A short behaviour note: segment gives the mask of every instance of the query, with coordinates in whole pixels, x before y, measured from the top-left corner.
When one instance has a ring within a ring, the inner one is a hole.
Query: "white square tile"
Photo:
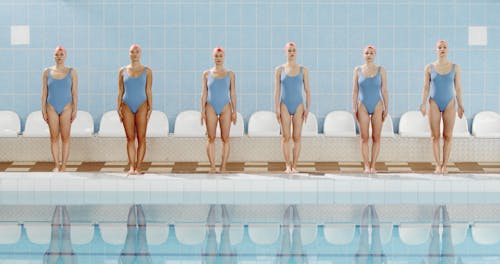
[[[11,45],[29,45],[30,43],[30,27],[27,25],[13,25],[10,27],[11,31],[11,35],[10,37]]]
[[[487,28],[488,27],[482,26],[470,26],[468,29],[468,44],[471,46],[484,46],[488,45]]]

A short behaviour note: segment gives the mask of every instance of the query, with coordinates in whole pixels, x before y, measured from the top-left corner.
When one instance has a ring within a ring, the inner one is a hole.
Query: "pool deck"
[[[133,203],[148,204],[184,204],[188,205],[205,204],[301,204],[319,205],[338,204],[352,205],[375,204],[395,205],[399,204],[420,205],[443,204],[500,204],[500,173],[451,173],[447,175],[438,175],[430,173],[381,173],[370,175],[359,173],[306,173],[288,174],[264,172],[260,173],[250,173],[240,172],[224,174],[189,173],[148,173],[141,175],[128,175],[122,172],[66,172],[62,173],[42,172],[0,172],[0,205],[44,205],[67,204],[81,205],[90,204],[129,204]]]

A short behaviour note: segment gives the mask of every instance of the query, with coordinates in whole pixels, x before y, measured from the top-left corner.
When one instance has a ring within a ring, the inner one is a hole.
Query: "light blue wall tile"
[[[144,2],[135,2],[133,5],[133,22],[134,22],[136,26],[148,26],[151,24],[150,21],[150,5]]]
[[[456,15],[455,18],[455,24],[456,26],[465,27],[469,25],[469,5],[467,4],[462,4],[454,6],[454,11]]]
[[[164,12],[164,16],[166,20],[166,26],[178,26],[180,23],[179,16],[180,18],[179,6],[178,2],[167,2],[165,8]],[[202,14],[202,12],[197,12],[197,14]],[[201,18],[204,15],[200,15]]]
[[[0,24],[6,26],[4,25],[8,25],[12,23],[12,14],[13,16],[12,10],[12,6],[10,5],[3,5],[0,11]]]
[[[272,2],[270,6],[270,21],[272,25],[280,25],[284,26],[287,22],[286,17],[287,19],[287,4],[282,2]]]
[[[426,7],[423,15],[425,19],[425,24],[423,25],[428,25],[430,26],[435,25],[439,25],[439,6],[437,5],[426,5]]]
[[[242,12],[241,5],[238,3],[228,3],[227,8],[226,6],[227,18],[226,24],[232,26],[237,26],[241,25],[241,20],[243,16],[241,12]],[[242,11],[246,13],[245,9]]]
[[[225,47],[227,46],[225,26],[212,26],[208,29],[210,29],[209,34],[210,38],[209,39],[210,46],[208,47],[213,47],[220,46]]]
[[[348,4],[346,13],[344,13],[344,16],[348,16],[347,22],[349,26],[353,27],[354,26],[362,26],[364,21],[363,8],[363,4],[359,3],[352,2]]]
[[[29,14],[28,10],[25,5],[19,4],[15,4],[10,7],[12,14],[16,14],[11,16],[11,20],[10,22],[14,25],[25,25],[29,23]]]
[[[157,3],[151,3],[150,6],[150,24],[153,26],[157,26],[162,27],[166,25],[166,18],[164,10],[166,9],[166,2],[161,2]]]
[[[228,28],[224,30],[227,32],[227,36],[226,43],[227,47],[241,47],[240,34],[242,30],[240,27],[228,27]]]
[[[239,21],[241,25],[248,25],[248,26],[257,24],[257,16],[258,18],[257,11],[257,6],[258,5],[253,2],[245,3],[243,2],[239,4],[240,8],[240,21]]]
[[[470,5],[469,10],[469,16],[470,14],[469,21],[469,25],[484,25],[486,21],[486,15],[485,17],[487,7],[485,6],[487,5]]]
[[[314,26],[318,25],[318,8],[316,3],[311,3],[311,5],[288,5],[288,24],[296,25],[297,24],[301,24],[305,26]]]
[[[226,8],[224,4],[214,3],[215,2],[210,2],[209,6],[210,18],[209,24],[214,25],[222,26],[226,25]]]
[[[273,14],[272,11],[272,4],[268,2],[266,3],[259,3],[256,9],[257,24],[260,25],[270,25],[271,23],[271,14]]]
[[[8,100],[11,100],[10,95],[10,94],[12,91],[12,87],[10,87],[6,85],[0,85],[0,94],[3,96],[0,96],[0,105],[2,106],[3,110],[5,106],[2,103]],[[12,82],[11,74],[7,72],[0,72],[0,83],[7,84]]]
[[[364,25],[370,26],[373,25],[377,25],[379,20],[379,9],[377,4],[372,4],[368,3],[363,6],[363,13]]]
[[[480,111],[486,110],[490,110],[498,112],[500,100],[499,96],[493,95],[495,94],[490,94],[486,93],[484,97],[484,105],[480,106],[482,107],[475,108],[472,110],[476,113]]]
[[[182,3],[179,7],[180,17],[179,24],[182,26],[190,26],[194,25],[196,20],[195,13],[193,12],[194,8],[194,4],[188,3]]]

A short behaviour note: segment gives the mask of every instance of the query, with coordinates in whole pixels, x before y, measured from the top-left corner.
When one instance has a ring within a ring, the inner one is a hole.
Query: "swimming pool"
[[[3,173],[0,177],[0,263],[49,263],[60,258],[61,263],[172,263],[431,263],[500,263],[500,205],[498,201],[500,177],[494,174],[456,174],[444,177],[440,176],[412,174],[382,174],[372,177],[354,174],[346,175],[317,175],[301,174],[284,176],[279,174],[257,175],[242,174],[210,175],[147,175],[140,177],[126,177],[122,174],[107,173]]]

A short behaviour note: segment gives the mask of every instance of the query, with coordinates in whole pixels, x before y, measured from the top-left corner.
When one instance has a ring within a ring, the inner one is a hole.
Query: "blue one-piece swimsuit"
[[[220,115],[224,108],[230,101],[230,74],[229,70],[225,77],[219,78],[214,77],[210,72],[207,77],[208,95],[207,99],[207,103],[210,104],[215,111],[217,115]]]
[[[455,64],[453,64],[452,68],[449,73],[445,74],[439,74],[431,63],[431,73],[430,94],[430,98],[435,101],[440,111],[440,112],[444,112],[449,103],[453,100],[455,96],[454,91]]]
[[[358,76],[358,87],[359,85],[358,99],[365,107],[368,113],[368,114],[372,115],[374,112],[377,105],[380,100],[383,100],[381,92],[381,87],[382,83],[380,71],[380,67],[379,66],[377,73],[374,77],[366,77],[362,74],[361,69],[359,69]]]
[[[130,77],[127,73],[126,69],[123,70],[124,93],[122,98],[123,102],[127,105],[133,114],[137,112],[140,107],[147,99],[146,93],[147,67],[144,67],[142,74],[137,77]]]
[[[301,66],[300,69],[299,74],[292,76],[286,74],[284,67],[282,67],[281,74],[281,100],[285,105],[290,115],[294,115],[299,105],[303,103],[303,97],[302,93],[303,87],[303,71]]]
[[[48,86],[48,93],[47,102],[54,108],[58,115],[60,115],[64,109],[66,105],[72,102],[72,82],[71,73],[72,69],[70,68],[66,76],[62,79],[54,79],[51,74],[50,69],[48,72],[47,82]]]

